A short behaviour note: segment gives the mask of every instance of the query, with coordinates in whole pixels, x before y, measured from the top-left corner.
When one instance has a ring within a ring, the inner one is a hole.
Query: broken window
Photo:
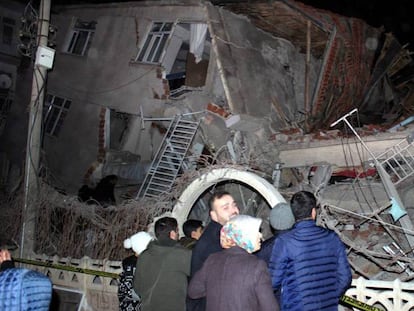
[[[110,146],[109,144],[110,149],[117,150],[121,149],[121,145],[126,134],[128,130],[129,123],[132,115],[125,113],[112,110],[111,109],[110,114]]]
[[[142,48],[136,60],[140,62],[159,64],[165,69],[166,77],[168,81],[172,97],[180,95],[195,88],[204,86],[206,77],[210,54],[210,45],[211,40],[208,31],[207,23],[190,23],[154,22]]]
[[[87,22],[77,19],[74,24],[67,38],[66,43],[64,50],[65,52],[76,55],[84,56],[87,52],[91,43],[92,38],[94,34],[96,26],[96,22],[92,21]]]
[[[177,97],[182,94],[205,85],[210,54],[210,44],[211,40],[207,28],[207,24],[203,23],[178,23],[175,28],[171,38],[171,42],[167,49],[166,56],[163,62],[163,65],[167,73],[166,77],[169,82],[171,97]]]
[[[60,131],[71,104],[71,101],[67,99],[48,94],[45,103],[44,112],[43,110],[44,116],[44,127],[46,133],[52,136],[58,137]]]
[[[4,44],[11,45],[13,40],[14,28],[16,23],[14,19],[3,17],[2,24],[2,43]]]

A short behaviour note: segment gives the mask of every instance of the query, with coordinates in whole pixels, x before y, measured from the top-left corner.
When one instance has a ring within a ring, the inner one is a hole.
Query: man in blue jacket
[[[305,311],[312,310],[325,311],[338,310],[339,297],[344,294],[351,284],[352,276],[344,245],[336,233],[330,230],[317,226],[315,221],[316,215],[316,199],[313,194],[307,191],[301,191],[294,194],[290,203],[296,222],[294,226],[290,231],[279,236],[276,240],[273,248],[269,267],[274,290],[281,289],[281,311]]]

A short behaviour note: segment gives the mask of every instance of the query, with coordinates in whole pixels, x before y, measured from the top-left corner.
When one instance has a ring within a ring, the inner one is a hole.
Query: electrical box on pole
[[[36,54],[35,65],[40,66],[41,66],[47,69],[51,69],[53,66],[54,57],[55,53],[55,50],[45,46],[38,46]]]

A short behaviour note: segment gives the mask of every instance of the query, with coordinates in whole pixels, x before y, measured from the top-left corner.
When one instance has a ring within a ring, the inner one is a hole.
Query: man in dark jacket
[[[202,266],[209,255],[222,250],[220,242],[220,231],[223,225],[233,216],[239,214],[239,210],[236,203],[230,193],[224,191],[213,193],[209,200],[210,214],[211,220],[204,230],[200,238],[196,244],[192,252],[191,265],[191,275],[193,276]],[[192,311],[205,311],[205,298],[200,299],[188,299],[187,304],[187,310]]]
[[[301,191],[294,194],[291,200],[291,207],[296,223],[290,231],[283,234],[276,239],[270,261],[270,273],[274,290],[281,289],[281,311],[305,311],[309,310],[330,311],[338,310],[339,299],[350,286],[352,277],[344,245],[336,233],[330,230],[317,226],[315,221],[316,215],[316,199],[313,194],[307,191]]]
[[[164,217],[156,221],[154,229],[157,240],[149,244],[147,249],[138,257],[134,278],[134,290],[141,295],[142,301],[142,310],[155,311],[172,311],[185,310],[186,306],[187,286],[190,273],[191,251],[185,248],[178,243],[178,226],[176,218]]]

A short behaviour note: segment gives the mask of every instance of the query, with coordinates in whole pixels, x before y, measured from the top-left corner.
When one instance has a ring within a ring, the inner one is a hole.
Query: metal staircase
[[[185,119],[181,116],[176,116],[171,122],[169,127],[157,152],[152,162],[148,172],[139,190],[137,198],[148,197],[153,197],[155,198],[164,193],[169,192],[176,178],[180,173],[181,168],[186,167],[185,157],[196,133],[200,122],[198,120],[197,122]]]

